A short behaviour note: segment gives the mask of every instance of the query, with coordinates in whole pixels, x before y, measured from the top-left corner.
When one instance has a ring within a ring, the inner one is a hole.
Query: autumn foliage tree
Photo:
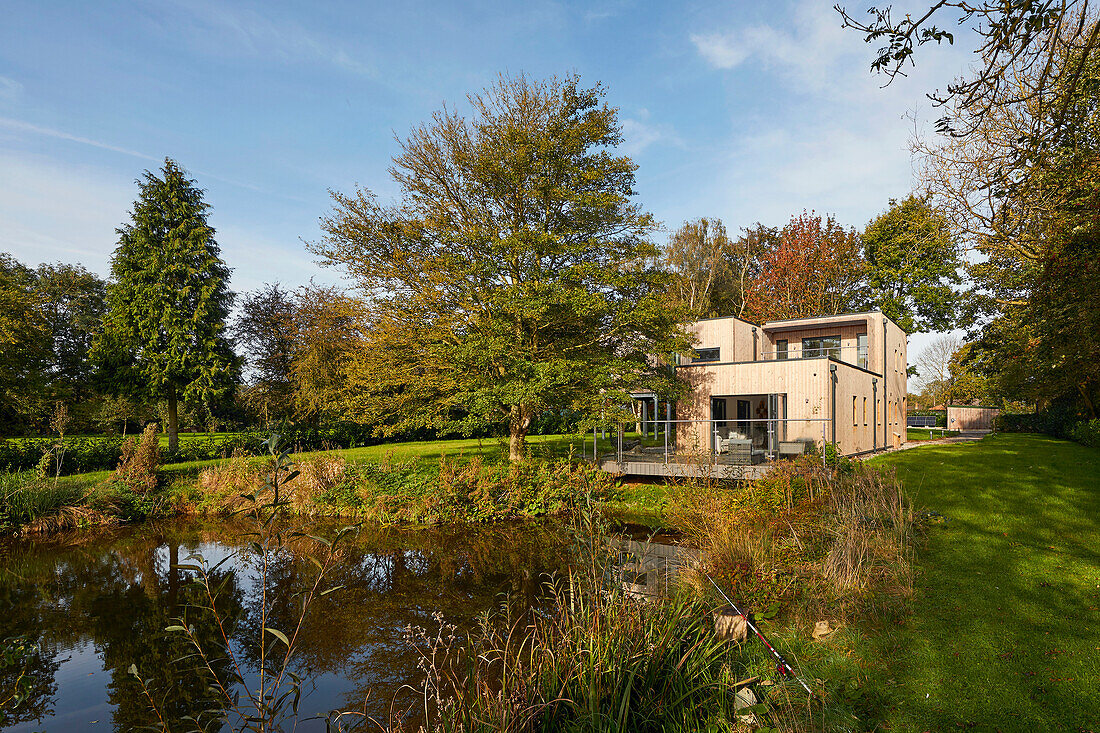
[[[864,276],[865,271],[859,234],[853,228],[845,229],[832,216],[822,217],[812,212],[802,212],[781,229],[773,245],[764,249],[759,259],[759,273],[748,288],[746,314],[759,321],[830,315],[859,309],[867,304]]]
[[[342,419],[353,398],[351,373],[367,349],[373,348],[363,338],[368,325],[368,311],[364,301],[336,286],[321,286],[312,283],[295,291],[295,302],[292,357],[290,362],[295,415],[300,419],[316,423]]]

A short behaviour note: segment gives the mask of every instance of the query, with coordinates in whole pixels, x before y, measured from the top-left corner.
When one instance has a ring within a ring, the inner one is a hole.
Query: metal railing
[[[665,464],[703,462],[716,466],[720,464],[745,465],[791,457],[811,452],[820,452],[823,456],[831,421],[827,418],[766,418],[675,420],[671,419],[645,421],[653,429],[651,438],[649,430],[636,434],[626,431],[626,426],[641,422],[626,422],[603,428],[594,427],[592,457],[595,462],[612,458],[621,465],[626,461],[657,462]],[[601,431],[605,436],[602,443],[612,449],[601,452]]]
[[[791,344],[786,351],[773,350],[761,352],[761,361],[777,361],[833,357],[838,360],[864,368],[868,368],[868,348],[857,346],[833,346],[805,349],[799,344]],[[855,361],[850,361],[844,357],[851,356],[851,351],[855,351]]]

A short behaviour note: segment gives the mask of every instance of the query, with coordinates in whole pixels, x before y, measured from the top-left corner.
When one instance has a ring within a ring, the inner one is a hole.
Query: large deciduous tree
[[[953,114],[971,120],[971,131],[964,135],[917,141],[922,183],[961,231],[966,243],[980,254],[968,269],[975,283],[968,299],[980,363],[1003,396],[1045,404],[1055,400],[1070,400],[1080,417],[1095,417],[1100,396],[1100,367],[1094,357],[1096,325],[1100,320],[1100,282],[1096,277],[1100,218],[1100,51],[1074,48],[1077,26],[1057,28],[1065,37],[1050,60],[1050,68],[1015,63],[1011,73],[1020,88],[1043,88],[1044,94],[1019,98],[1014,90],[1003,90],[995,104],[969,107],[960,101]],[[1038,151],[1032,144],[1032,130],[1044,127],[1053,115],[1060,120]],[[1100,20],[1093,11],[1077,19],[1085,29],[1100,29]]]
[[[207,215],[209,208],[195,182],[173,161],[167,158],[158,175],[148,170],[138,182],[140,193],[131,213],[131,221],[118,228],[119,242],[112,259],[112,281],[108,288],[108,308],[102,332],[92,348],[110,390],[166,400],[170,452],[178,448],[178,401],[209,405],[232,390],[237,378],[237,361],[226,333],[226,321],[234,297],[227,287],[230,272],[222,260]]]
[[[760,321],[829,315],[856,310],[866,305],[867,294],[864,285],[864,266],[859,236],[853,228],[845,229],[831,216],[824,218],[811,212],[802,212],[781,229],[773,246],[764,249],[760,258],[758,275],[751,284],[747,312]]]
[[[5,253],[0,253],[0,430],[10,434],[24,431],[28,423],[42,407],[42,396],[45,385],[44,372],[50,353],[50,326],[44,316],[44,300],[35,287],[34,272]]]
[[[51,389],[51,399],[83,403],[93,395],[93,371],[89,356],[95,334],[100,327],[106,310],[106,283],[97,275],[78,265],[58,263],[40,265],[35,272],[35,286],[43,300],[43,314],[51,334],[51,348],[46,369]]]
[[[900,202],[891,199],[888,210],[869,223],[862,236],[869,299],[906,332],[951,330],[955,321],[958,297],[953,286],[961,283],[960,270],[962,266],[959,250],[945,217],[931,206],[926,198],[911,195]]]
[[[592,416],[628,400],[628,391],[643,386],[671,393],[676,382],[651,356],[690,348],[679,326],[682,310],[667,303],[668,275],[655,265],[658,251],[650,241],[655,221],[633,201],[636,164],[612,150],[623,140],[615,109],[602,102],[602,88],[582,88],[577,77],[534,81],[522,76],[502,79],[482,93],[469,96],[470,117],[446,108],[410,133],[389,171],[403,194],[396,206],[381,205],[369,191],[334,195],[335,211],[323,221],[324,238],[312,247],[325,263],[345,267],[369,299],[371,326],[357,360],[352,392],[359,411],[388,430],[428,427],[444,432],[473,432],[505,423],[510,437],[510,459],[521,459],[531,421],[544,409],[568,407]]]
[[[368,309],[363,301],[335,286],[320,286],[312,283],[295,291],[294,348],[291,369],[295,415],[310,422],[336,421],[343,417],[350,400],[355,396],[353,370],[363,356],[366,368],[374,359],[363,351],[372,347],[372,343],[363,341],[363,333],[367,326]]]

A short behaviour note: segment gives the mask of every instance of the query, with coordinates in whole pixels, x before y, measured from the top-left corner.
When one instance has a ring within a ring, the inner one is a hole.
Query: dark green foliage
[[[123,441],[121,437],[98,437],[66,437],[63,442],[64,452],[61,473],[65,475],[112,469],[117,465]],[[21,438],[0,441],[0,471],[19,471],[34,468],[42,457],[44,453],[57,443],[57,439],[45,438]]]
[[[106,282],[80,265],[59,264],[41,264],[35,272],[35,286],[43,300],[43,312],[50,334],[50,350],[45,367],[50,400],[61,400],[72,404],[88,400],[94,394],[92,366],[89,357],[94,335],[98,330],[106,310]]]
[[[1084,445],[1096,448],[1100,448],[1100,420],[1089,420],[1080,422],[1074,425],[1069,431],[1068,436],[1073,440]]]
[[[26,426],[41,410],[44,404],[45,370],[49,354],[50,334],[42,313],[42,297],[34,290],[34,272],[5,253],[0,253],[0,432],[21,435]]]
[[[239,353],[245,354],[250,371],[249,384],[245,397],[252,410],[266,423],[294,419],[294,356],[296,343],[298,302],[295,296],[276,283],[266,285],[263,289],[245,294],[241,300],[240,313],[234,324],[234,333]]]
[[[1030,413],[1003,413],[997,416],[994,424],[996,431],[1015,433],[1039,433],[1062,438],[1068,437],[1073,426],[1087,418],[1080,406],[1071,396],[1053,401],[1043,409]]]
[[[222,459],[234,455],[260,455],[266,434],[258,431],[190,438],[182,441],[176,451],[162,451],[162,462],[171,463]],[[375,435],[371,427],[347,422],[327,427],[301,426],[287,426],[281,431],[288,443],[298,452],[377,445],[383,440]],[[124,438],[117,436],[85,436],[81,437],[66,437],[63,442],[64,453],[61,475],[114,469],[118,463]],[[44,453],[59,441],[52,438],[20,438],[0,441],[0,471],[18,471],[35,468]],[[434,436],[425,430],[397,436],[397,441],[391,439],[387,442],[430,439]]]
[[[207,405],[230,396],[237,381],[237,361],[226,333],[226,322],[234,297],[228,289],[229,270],[221,260],[213,229],[207,223],[208,204],[203,201],[202,192],[174,161],[167,158],[159,176],[147,170],[139,184],[141,192],[131,214],[131,221],[118,229],[119,243],[112,259],[112,282],[108,289],[108,311],[103,330],[92,348],[107,387],[112,392],[167,400],[169,449],[176,449],[178,401]]]
[[[891,200],[888,210],[869,223],[862,235],[867,284],[871,302],[908,333],[951,330],[955,322],[958,296],[953,287],[961,283],[959,249],[945,217],[924,199],[912,195],[901,201]]]

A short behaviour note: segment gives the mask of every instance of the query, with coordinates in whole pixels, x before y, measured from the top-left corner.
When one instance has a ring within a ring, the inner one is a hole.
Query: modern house
[[[635,394],[642,433],[657,438],[663,430],[665,441],[643,440],[627,449],[620,446],[613,460],[602,461],[608,470],[647,475],[672,475],[688,473],[689,455],[715,466],[753,466],[834,444],[841,455],[861,454],[904,442],[907,386],[907,334],[879,311],[756,323],[733,317],[704,319],[688,327],[697,338],[695,355],[682,355],[675,366],[678,375],[691,386],[688,395],[675,405],[662,405],[654,394]]]

